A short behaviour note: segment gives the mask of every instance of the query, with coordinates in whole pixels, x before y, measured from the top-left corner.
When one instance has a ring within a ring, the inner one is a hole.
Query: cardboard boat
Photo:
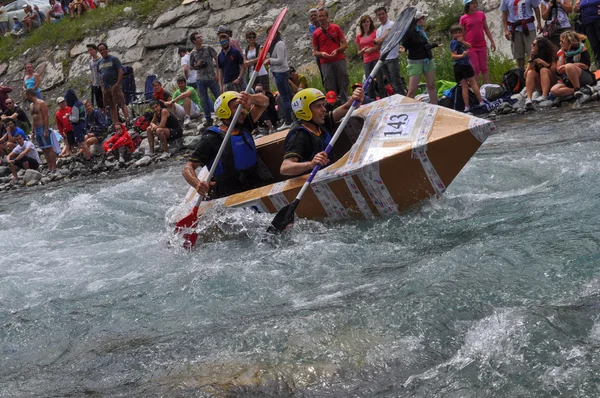
[[[335,145],[334,152],[343,156],[336,162],[319,171],[296,210],[296,217],[312,219],[368,218],[396,214],[424,199],[436,195],[440,197],[496,126],[491,122],[449,109],[416,101],[399,95],[396,95],[362,106],[354,112],[345,130]],[[279,170],[284,155],[284,142],[287,130],[255,140],[260,161],[260,172],[273,178],[275,183],[226,197],[204,202],[199,206],[198,216],[214,206],[241,208],[252,208],[263,213],[275,213],[294,199],[309,175],[290,178],[280,175]],[[197,193],[191,188],[184,200],[183,206],[191,207],[197,202]],[[205,178],[209,171],[204,167],[199,174],[200,179]]]

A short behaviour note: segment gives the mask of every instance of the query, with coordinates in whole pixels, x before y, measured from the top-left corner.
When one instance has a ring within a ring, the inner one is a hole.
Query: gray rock
[[[153,29],[155,29],[169,25],[183,17],[191,15],[203,10],[203,6],[202,2],[196,2],[191,4],[185,5],[181,5],[165,13],[158,17],[153,25]]]
[[[143,167],[147,166],[152,163],[152,158],[149,156],[144,156],[139,160],[135,162],[135,166],[138,167]]]
[[[26,185],[27,184],[32,181],[38,182],[42,179],[42,175],[41,173],[37,171],[32,169],[27,169],[24,174],[23,179]]]
[[[67,176],[69,173],[69,168],[67,167],[62,167],[57,171],[64,176]]]
[[[43,184],[41,185],[46,185],[52,181],[52,179],[48,177],[43,177],[40,182]]]
[[[63,84],[65,80],[65,76],[63,68],[62,62],[54,63],[47,61],[39,66],[35,71],[41,74],[41,79],[40,90],[45,91],[50,90],[58,86]]]
[[[185,149],[195,150],[197,146],[198,146],[201,139],[201,136],[188,136],[183,138],[183,145]]]
[[[169,150],[169,154],[172,156],[180,152],[180,149],[178,148],[170,148]]]
[[[90,152],[92,156],[96,156],[95,157],[104,155],[104,151],[101,145],[99,144],[95,144],[90,146]]]
[[[231,7],[231,0],[209,0],[210,11],[211,10],[223,10],[228,8]]]
[[[184,147],[183,138],[179,138],[168,142],[169,149],[171,149],[175,148],[179,150],[184,149]]]
[[[136,150],[132,155],[132,158],[136,160],[137,160],[141,159],[144,155],[144,153],[139,151],[140,150]]]
[[[209,18],[208,25],[213,26],[217,26],[221,24],[230,24],[233,22],[241,20],[254,14],[258,9],[261,5],[254,5],[250,6],[233,8],[228,8],[223,11],[215,13],[211,13]]]
[[[0,184],[2,184],[9,183],[12,179],[13,178],[9,176],[7,177],[1,177],[0,180]]]
[[[128,27],[123,27],[116,29],[109,31],[108,36],[106,43],[110,49],[114,47],[127,49],[135,46],[140,38],[144,32],[142,30]]]
[[[142,60],[144,56],[145,51],[145,47],[134,47],[127,50],[127,51],[121,59],[122,63],[128,64],[129,63],[133,63]]]
[[[104,161],[101,161],[92,168],[92,171],[97,173],[102,172],[106,170],[106,165]]]
[[[75,78],[83,76],[90,76],[91,74],[89,63],[90,59],[89,55],[87,53],[76,56],[71,63],[69,69],[69,74],[68,76],[69,80],[75,79]]]
[[[9,167],[7,166],[0,166],[0,177],[6,177],[12,174]]]
[[[185,43],[187,40],[187,29],[178,28],[172,29],[164,28],[149,32],[148,32],[146,36],[143,41],[143,46],[149,49],[162,48],[168,47],[170,45],[176,45]]]
[[[24,184],[28,187],[39,185],[39,181],[35,180],[31,180],[27,182]]]
[[[22,180],[25,175],[26,170],[22,169],[17,172],[17,177]]]
[[[204,27],[208,21],[209,15],[209,11],[204,11],[199,13],[193,14],[180,19],[175,23],[174,27],[181,28],[197,28]]]
[[[1,64],[0,65],[0,75],[4,75],[7,72],[9,65],[8,63],[3,63]]]
[[[51,181],[57,181],[65,178],[65,175],[63,174],[59,171],[58,171],[51,176]]]

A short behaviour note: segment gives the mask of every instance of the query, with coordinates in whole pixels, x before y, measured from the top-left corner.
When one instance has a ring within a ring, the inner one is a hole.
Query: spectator
[[[314,33],[314,32],[320,25],[318,19],[318,9],[316,8],[311,8],[309,11],[309,25],[308,27],[311,38]]]
[[[240,92],[244,90],[243,83],[243,77],[245,73],[244,59],[241,52],[231,46],[229,36],[225,33],[219,33],[219,39],[222,50],[218,56],[218,65],[220,72],[221,79],[220,86],[221,92],[226,91],[235,91]]]
[[[25,14],[22,21],[25,26],[27,31],[30,32],[34,29],[41,26],[41,21],[38,13],[34,11],[30,5],[23,6]]]
[[[470,63],[469,56],[467,49],[471,49],[471,44],[464,40],[462,25],[457,24],[451,27],[450,31],[452,38],[450,45],[450,49],[452,53],[454,75],[456,83],[461,86],[462,95],[465,106],[464,112],[470,112],[469,87],[470,86],[478,101],[480,106],[484,105],[475,76],[474,70]]]
[[[19,37],[23,35],[25,33],[24,28],[25,30],[24,25],[23,23],[19,21],[17,16],[12,16],[14,24],[10,34],[15,37]]]
[[[428,37],[423,28],[427,15],[418,10],[402,41],[403,47],[407,50],[408,56],[408,65],[407,67],[409,79],[409,87],[407,96],[411,98],[415,97],[421,76],[425,76],[427,90],[429,95],[430,103],[437,104],[437,94],[435,80],[435,72],[436,66],[433,57],[432,49],[440,46],[434,43],[430,43]]]
[[[249,75],[251,75],[255,69],[254,65],[258,62],[258,56],[261,48],[260,44],[256,43],[256,33],[253,31],[251,31],[246,34],[246,38],[248,42],[248,45],[243,54],[245,63],[244,63],[248,71]],[[256,80],[253,88],[259,83],[261,83],[263,87],[269,90],[269,85],[270,85],[268,73],[266,69],[264,63],[260,69]]]
[[[232,30],[223,25],[220,25],[217,30],[217,34],[220,39],[220,34],[224,34],[228,35],[229,45],[237,50],[241,53],[242,53],[242,49],[238,41],[234,39],[233,38],[233,34]]]
[[[348,46],[343,32],[338,25],[329,22],[327,10],[321,9],[318,12],[318,16],[320,27],[315,30],[312,39],[313,54],[319,58],[322,73],[324,80],[325,89],[328,91],[334,90],[344,102],[348,97],[349,77],[344,52]]]
[[[388,77],[393,89],[396,94],[406,95],[406,85],[403,77],[401,76],[399,68],[399,46],[395,46],[388,54],[382,66],[382,74]],[[376,11],[376,15],[381,24],[379,28],[376,31],[376,38],[374,42],[378,47],[380,49],[390,30],[394,23],[393,21],[389,20],[386,8],[384,7],[379,7]],[[386,94],[384,80],[377,77],[378,92],[381,98],[386,97]]]
[[[24,84],[24,90],[31,89],[35,91],[37,98],[42,99],[41,91],[39,87],[41,83],[41,78],[39,74],[35,72],[32,64],[28,63],[25,67]]]
[[[155,80],[152,84],[153,88],[153,99],[161,103],[161,106],[164,106],[164,103],[172,100],[172,95],[169,91],[165,90],[162,84],[159,80]]]
[[[49,0],[50,7],[51,7],[48,13],[48,22],[53,21],[51,22],[57,21],[63,18],[64,16],[64,11],[60,3],[56,2],[56,0]],[[89,45],[88,48],[89,50]]]
[[[38,98],[34,89],[27,89],[25,93],[26,100],[30,102],[30,112],[32,116],[33,132],[39,148],[43,151],[48,165],[49,174],[53,174],[56,173],[56,154],[54,151],[50,134],[49,124],[48,109],[47,104],[42,100]]]
[[[135,150],[135,146],[130,135],[127,130],[125,125],[119,122],[114,125],[115,134],[110,138],[104,142],[103,147],[104,151],[107,156],[114,156],[118,155],[119,164],[123,165]]]
[[[12,88],[7,86],[1,85],[0,86],[0,111],[2,112],[6,111],[7,107],[6,106],[6,100],[9,99],[8,93],[12,92]]]
[[[297,73],[294,67],[290,67],[290,77],[288,81],[292,92],[295,95],[299,91],[303,89],[308,88],[308,82],[306,76],[302,74]]]
[[[289,129],[293,123],[291,101],[292,95],[289,83],[289,78],[290,76],[285,43],[281,39],[280,32],[277,32],[269,51],[270,58],[265,63],[270,64],[275,83],[281,99],[283,107],[284,123],[278,130]],[[272,27],[270,27],[267,32],[268,33]]]
[[[65,98],[67,105],[71,107],[70,121],[73,129],[75,140],[79,149],[78,155],[84,154],[86,160],[90,160],[91,156],[89,149],[86,144],[85,136],[86,124],[85,108],[82,102],[77,97],[75,93],[72,89],[68,89],[65,93]]]
[[[89,100],[84,103],[85,108],[86,126],[85,144],[89,147],[92,145],[102,143],[106,138],[108,130],[108,124],[102,112],[98,109],[94,109],[92,104]]]
[[[371,98],[365,95],[363,99],[362,104],[365,105],[375,101],[377,100],[375,98]],[[357,88],[361,88],[362,90],[363,86],[362,83],[356,82],[351,86],[351,90],[354,92]]]
[[[267,129],[266,134],[271,134],[276,132],[274,127],[277,123],[279,119],[278,112],[275,106],[276,102],[275,98],[271,92],[266,90],[263,86],[262,83],[258,83],[254,88],[255,94],[261,94],[266,96],[269,100],[269,104],[258,120],[258,127]]]
[[[74,18],[76,13],[77,16],[79,16],[85,11],[88,9],[88,5],[82,0],[72,0],[68,7],[71,18]]]
[[[372,19],[369,15],[365,15],[360,18],[359,25],[360,32],[356,37],[356,43],[359,50],[357,54],[363,57],[363,68],[365,76],[369,76],[377,63],[379,59],[380,55],[379,49],[375,43],[376,35],[376,30]],[[379,93],[380,98],[384,98],[386,96],[385,91],[383,73],[384,70],[380,69],[376,76],[376,81],[369,85],[367,94],[371,98],[376,98],[376,92]]]
[[[30,141],[26,141],[21,135],[17,135],[15,139],[17,144],[10,154],[7,157],[7,161],[8,165],[11,170],[13,177],[10,182],[11,185],[18,181],[17,168],[22,169],[31,169],[38,170],[39,166],[41,163],[40,159],[34,144]],[[14,125],[14,124],[11,120],[7,123]]]
[[[595,77],[589,70],[591,63],[591,59],[590,54],[584,44],[586,37],[571,30],[561,34],[561,48],[558,53],[557,72],[563,81],[554,85],[551,89],[552,95],[556,97],[568,97],[573,95],[577,98],[581,97],[585,94],[591,94],[588,89],[581,89],[587,85],[595,85],[596,81]]]
[[[542,17],[545,22],[544,29],[544,37],[548,38],[556,48],[560,48],[560,35],[564,32],[571,29],[569,14],[574,10],[570,0],[541,0],[541,13]]]
[[[485,13],[478,10],[478,0],[464,0],[464,13],[460,19],[460,25],[462,25],[464,33],[464,40],[472,46],[467,53],[476,78],[481,74],[483,84],[489,84],[489,76],[487,58],[487,46],[484,34],[488,36],[492,52],[495,52],[496,48],[495,42],[488,26]]]
[[[181,64],[183,72],[184,77],[186,78],[187,84],[195,88],[197,85],[196,71],[190,68],[190,55],[188,51],[185,47],[181,47],[178,49],[178,53],[181,58]]]
[[[101,43],[96,46],[102,57],[98,64],[98,70],[101,77],[101,81],[103,97],[103,104],[110,108],[111,121],[115,123],[119,121],[118,114],[118,110],[117,106],[123,105],[124,116],[128,120],[128,111],[125,105],[125,101],[121,86],[122,85],[123,71],[121,62],[117,57],[110,55],[106,43]]]
[[[65,12],[68,11],[69,6],[71,2],[71,0],[60,0],[62,8]]]
[[[173,99],[164,103],[165,107],[177,117],[178,119],[183,120],[183,126],[186,127],[190,124],[191,119],[196,119],[201,116],[200,105],[200,100],[196,90],[192,87],[188,86],[184,76],[177,77],[177,83],[178,89],[173,94]]]
[[[179,121],[176,116],[171,113],[168,109],[162,107],[158,101],[154,100],[150,102],[150,108],[154,114],[151,122],[146,131],[149,145],[149,151],[148,155],[153,156],[154,154],[154,136],[157,136],[164,153],[159,159],[165,159],[171,156],[170,155],[168,145],[168,141],[177,139],[182,137],[183,133],[183,130]]]
[[[583,29],[589,40],[592,49],[594,53],[595,63],[597,68],[600,68],[600,1],[596,0],[576,0],[574,8],[574,11],[581,14],[581,22]]]
[[[31,132],[31,124],[29,120],[25,111],[15,104],[13,99],[9,98],[5,101],[6,109],[0,117],[5,124],[8,119],[12,119],[17,125],[19,127],[27,133]]]
[[[92,107],[95,102],[103,114],[105,113],[101,84],[101,76],[98,67],[98,65],[102,58],[98,52],[98,47],[94,44],[87,44],[86,46],[90,59],[89,64],[91,72],[91,93]]]
[[[535,100],[539,103],[548,100],[548,95],[552,86],[557,83],[557,53],[556,49],[549,39],[541,37],[537,37],[532,44],[531,58],[528,63],[528,67],[525,72],[526,88],[526,92],[527,98],[525,102],[526,109],[533,109],[533,103],[532,98],[534,91],[541,91],[542,95]]]
[[[16,126],[15,122],[10,119],[6,123],[4,127],[5,132],[0,139],[0,158],[13,150],[17,144],[16,139],[17,136],[22,136],[25,141],[29,140],[23,130]]]
[[[504,29],[504,35],[506,39],[511,41],[511,48],[513,57],[517,62],[519,68],[524,69],[525,65],[525,58],[529,56],[531,52],[531,45],[535,38],[536,34],[536,25],[533,23],[537,20],[537,28],[538,32],[542,33],[541,18],[539,8],[540,0],[524,0],[517,2],[513,0],[501,0],[500,10],[502,13],[502,21]]]
[[[8,14],[4,6],[2,1],[0,1],[0,34],[3,36],[8,33]]]
[[[70,121],[71,109],[67,104],[64,97],[58,97],[56,101],[59,107],[55,114],[56,125],[58,130],[61,135],[65,140],[65,144],[63,150],[59,156],[62,157],[70,156],[72,153],[72,149],[75,149],[77,144],[76,143],[74,135],[73,128]]]
[[[339,102],[338,98],[335,92],[334,91],[330,91],[326,93],[325,98],[325,108],[327,112],[330,112],[334,110],[337,106]]]
[[[33,9],[35,13],[37,13],[39,17],[41,24],[42,24],[45,22],[46,18],[43,12],[39,10],[38,6],[36,5],[34,5]]]
[[[212,48],[203,46],[203,37],[196,32],[191,34],[190,39],[195,46],[190,55],[190,68],[196,71],[197,86],[202,108],[204,113],[205,121],[203,128],[207,128],[213,124],[212,114],[214,105],[208,94],[209,88],[215,98],[218,98],[221,92],[218,84],[221,80],[219,69],[214,67],[218,64],[218,59],[216,51]]]

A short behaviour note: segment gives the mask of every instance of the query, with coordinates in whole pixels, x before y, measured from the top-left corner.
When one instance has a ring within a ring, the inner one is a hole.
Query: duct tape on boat
[[[316,196],[324,210],[326,211],[328,218],[335,219],[349,218],[349,216],[346,210],[337,197],[329,187],[326,183],[316,183],[312,182],[311,187]]]
[[[427,108],[420,127],[414,142],[413,147],[412,158],[415,159],[419,158],[418,152],[425,152],[427,148],[428,139],[434,123],[437,113],[438,108],[430,105],[424,105],[428,107]]]
[[[289,202],[283,193],[282,193],[285,188],[287,181],[284,181],[273,184],[273,185],[268,195],[268,197],[277,211],[286,206],[289,205]]]
[[[358,174],[359,179],[377,210],[382,215],[392,215],[398,213],[398,207],[386,187],[380,175],[379,168],[379,163],[375,162],[364,166]]]
[[[373,218],[374,216],[367,202],[354,180],[352,176],[345,176],[344,179],[348,188],[361,212],[366,218]]]
[[[483,119],[474,117],[469,120],[469,129],[475,138],[482,143],[487,139],[489,135],[493,134],[496,128],[493,122]]]
[[[418,151],[418,158],[435,192],[438,197],[442,196],[446,189],[445,185],[442,181],[435,169],[427,155],[426,151]]]

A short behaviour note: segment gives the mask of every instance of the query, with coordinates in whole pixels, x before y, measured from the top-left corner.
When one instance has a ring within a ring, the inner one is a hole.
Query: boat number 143
[[[387,137],[400,136],[405,134],[404,128],[406,124],[408,124],[409,120],[409,116],[406,114],[401,114],[397,115],[391,115],[388,117],[386,130],[383,135]]]

